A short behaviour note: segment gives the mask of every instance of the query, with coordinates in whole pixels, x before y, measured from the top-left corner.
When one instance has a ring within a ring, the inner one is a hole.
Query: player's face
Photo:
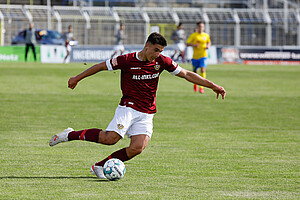
[[[155,60],[161,53],[164,49],[164,46],[158,44],[154,44],[148,43],[146,45],[146,56],[147,60],[151,62]]]
[[[197,28],[198,29],[200,33],[204,32],[205,28],[205,25],[202,23],[200,23]]]

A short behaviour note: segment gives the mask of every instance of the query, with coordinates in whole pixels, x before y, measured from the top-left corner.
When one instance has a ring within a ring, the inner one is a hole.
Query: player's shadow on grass
[[[0,179],[90,179],[98,182],[99,181],[109,181],[107,180],[99,179],[95,177],[85,176],[72,176],[74,177],[64,176],[48,177],[42,176],[38,177],[40,176],[22,176],[24,177],[18,176],[2,176],[4,177],[0,177]]]

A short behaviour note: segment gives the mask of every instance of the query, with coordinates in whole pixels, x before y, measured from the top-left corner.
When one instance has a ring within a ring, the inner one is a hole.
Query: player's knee
[[[129,147],[129,151],[130,151],[132,155],[136,155],[141,154],[144,149],[143,145],[133,145],[135,146],[131,146]]]
[[[117,143],[121,138],[121,136],[115,132],[111,131],[107,132],[103,131],[101,131],[99,135],[99,143],[105,144],[108,145],[113,145]]]

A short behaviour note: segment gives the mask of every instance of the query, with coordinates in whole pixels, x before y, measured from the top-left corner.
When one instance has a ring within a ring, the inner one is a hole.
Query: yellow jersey
[[[187,41],[187,43],[198,44],[200,45],[197,47],[193,46],[193,59],[199,59],[208,56],[206,50],[207,45],[210,41],[210,36],[206,33],[203,32],[203,33],[194,32],[194,33],[190,35]]]

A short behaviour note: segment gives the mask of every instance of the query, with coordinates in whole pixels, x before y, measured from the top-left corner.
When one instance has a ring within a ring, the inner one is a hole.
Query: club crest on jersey
[[[121,124],[117,124],[118,129],[123,129],[125,127]]]
[[[160,64],[159,66],[157,61],[155,67],[154,65],[155,70],[159,70],[160,68]]]
[[[203,39],[205,42],[207,38],[204,36],[203,35]]]

